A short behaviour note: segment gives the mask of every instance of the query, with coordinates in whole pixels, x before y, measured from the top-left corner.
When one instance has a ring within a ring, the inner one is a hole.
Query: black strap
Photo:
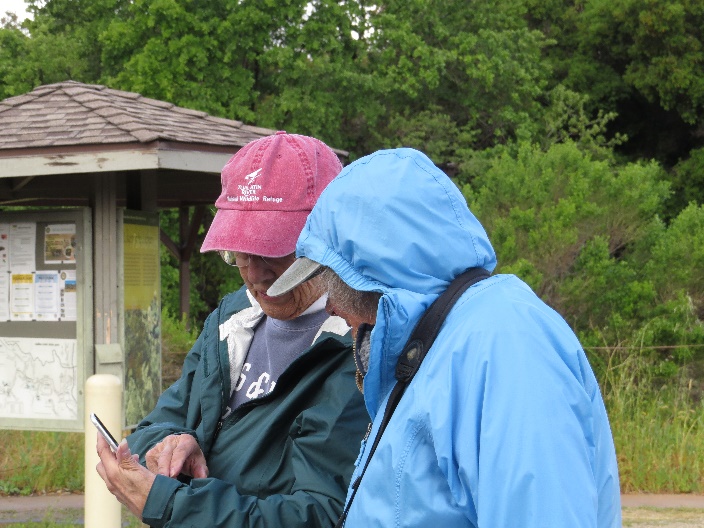
[[[379,429],[372,445],[363,470],[352,485],[352,493],[343,513],[334,528],[341,528],[344,524],[349,510],[363,476],[394,411],[407,387],[420,367],[423,360],[436,338],[442,324],[456,302],[467,289],[474,284],[490,276],[489,272],[482,268],[470,268],[454,279],[450,285],[431,305],[422,316],[416,325],[398,360],[396,368],[396,375],[397,381],[389,397]]]

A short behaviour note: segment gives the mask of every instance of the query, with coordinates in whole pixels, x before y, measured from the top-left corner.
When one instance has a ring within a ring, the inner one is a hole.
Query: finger
[[[111,480],[108,475],[108,471],[106,465],[116,464],[113,453],[110,447],[100,434],[98,434],[97,441],[97,452],[100,460],[96,465],[96,470],[101,478],[105,483],[108,489],[112,492],[113,488]]]
[[[171,473],[174,478],[180,473],[184,473],[192,477],[199,478],[205,478],[208,474],[208,470],[206,461],[200,446],[195,438],[189,435],[181,435],[179,438],[179,444],[174,451],[171,469]]]
[[[99,452],[103,443],[105,443],[104,439],[101,437],[103,436],[98,433],[96,433],[96,452]]]
[[[115,489],[108,475],[104,465],[101,461],[96,466],[96,470],[99,475],[104,482],[108,491],[114,494]]]
[[[187,443],[190,448],[189,455],[184,462],[182,471],[187,474],[195,478],[206,478],[208,474],[207,462],[199,445],[195,439],[189,436],[189,440]]]
[[[115,451],[115,456],[118,461],[121,465],[127,460],[131,463],[133,460],[132,454],[127,443],[126,439],[123,439],[120,443],[116,452]]]
[[[196,444],[194,439],[187,435],[182,435],[173,451],[170,463],[169,476],[173,478],[179,475],[184,469],[192,457],[200,453],[200,447]]]
[[[96,464],[96,470],[99,475],[102,479],[103,481],[108,482],[107,477],[104,466],[101,461]]]
[[[184,464],[182,471],[185,474],[195,478],[206,478],[208,475],[208,469],[205,460],[200,451],[193,454]]]
[[[97,437],[96,446],[96,450],[99,457],[103,463],[115,460],[115,455],[112,451],[109,445],[105,440],[100,434],[96,433]]]
[[[165,450],[172,450],[173,448],[172,444],[175,437],[171,435],[166,437],[148,451],[145,458],[148,469],[154,473],[159,474],[159,465],[161,457]],[[168,476],[165,472],[161,474]]]
[[[159,472],[158,471],[158,459],[161,452],[163,448],[163,443],[159,443],[147,452],[145,459],[146,465],[149,470],[155,473]]]
[[[171,475],[171,465],[173,454],[176,444],[173,438],[169,437],[163,442],[164,446],[159,455],[157,461],[157,467],[155,473],[170,477]]]
[[[207,465],[203,464],[197,464],[194,469],[193,471],[193,475],[191,475],[195,478],[207,478],[208,476],[208,470]]]

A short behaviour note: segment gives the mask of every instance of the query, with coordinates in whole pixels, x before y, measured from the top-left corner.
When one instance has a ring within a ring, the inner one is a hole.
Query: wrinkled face
[[[352,309],[346,308],[344,303],[337,302],[330,293],[326,305],[326,310],[328,314],[338,316],[344,319],[348,326],[352,328],[353,335],[356,335],[359,327],[362,323],[366,323],[374,325],[376,320],[375,313],[373,316],[370,314],[357,313]]]
[[[276,319],[285,320],[293,319],[302,313],[322,295],[323,289],[318,281],[313,280],[305,282],[286,294],[276,297],[265,295],[268,289],[295,260],[295,253],[281,258],[273,258],[265,257],[266,260],[256,256],[251,257],[247,266],[238,266],[240,273],[247,288],[261,306],[265,314]]]
[[[328,268],[320,275],[320,279],[328,293],[328,298],[326,304],[326,311],[331,315],[335,315],[344,319],[355,335],[361,323],[375,324],[377,311],[381,293],[357,291],[348,286],[332,269]]]

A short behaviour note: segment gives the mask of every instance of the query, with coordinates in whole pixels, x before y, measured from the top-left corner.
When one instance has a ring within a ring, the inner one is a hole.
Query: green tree
[[[555,0],[462,1],[458,0],[285,0],[46,0],[29,0],[36,17],[28,23],[6,18],[0,31],[0,96],[29,92],[35,85],[71,79],[102,84],[257,125],[314,135],[351,153],[351,160],[382,147],[411,146],[425,151],[462,186],[473,208],[487,226],[498,251],[500,270],[518,273],[565,315],[588,343],[640,341],[657,344],[682,342],[685,330],[695,337],[701,325],[702,286],[698,277],[702,188],[701,124],[704,81],[701,75],[703,4],[694,0],[593,0],[586,2]],[[195,254],[192,259],[192,316],[199,318],[211,310],[223,294],[238,287],[237,274],[213,255]],[[163,253],[164,306],[174,315],[179,309],[175,260]],[[176,241],[178,223],[171,211],[162,214],[162,227]]]
[[[690,150],[688,157],[677,164],[673,169],[671,175],[673,186],[673,197],[669,204],[671,213],[668,217],[672,216],[683,209],[690,203],[694,202],[700,204],[704,204],[704,148]]]
[[[0,98],[5,98],[25,93],[40,85],[73,79],[91,82],[96,79],[89,74],[89,67],[82,44],[73,34],[60,31],[53,31],[54,20],[51,16],[37,14],[35,20],[26,20],[20,25],[16,19],[4,19],[4,24],[0,31]]]
[[[267,17],[260,16],[245,2],[239,10],[236,1],[221,2],[162,0],[136,0],[121,15],[114,18],[100,37],[103,48],[102,59],[104,66],[103,82],[117,88],[134,91],[153,98],[169,101],[175,104],[208,112],[214,115],[251,121],[253,117],[251,109],[258,94],[254,88],[255,70],[248,65],[262,48],[267,36]]]
[[[530,8],[530,27],[540,28],[546,35],[555,39],[556,45],[545,51],[555,71],[553,82],[560,83],[573,90],[590,96],[591,111],[618,112],[620,118],[610,127],[631,138],[618,150],[632,158],[656,158],[671,167],[692,148],[703,144],[698,133],[704,114],[704,78],[701,74],[704,63],[704,4],[696,0],[592,0],[588,2],[525,0]]]
[[[595,313],[603,313],[604,298],[610,291],[600,291],[607,284],[605,275],[613,274],[612,265],[624,260],[638,241],[648,233],[653,221],[662,210],[668,191],[662,170],[656,163],[619,165],[610,160],[594,160],[571,142],[554,145],[546,151],[524,143],[515,155],[505,153],[493,162],[491,168],[463,189],[473,210],[486,227],[497,253],[500,272],[513,272],[525,278],[541,297],[563,314],[578,330],[604,321],[595,317]],[[577,271],[581,282],[594,281],[594,289],[585,285],[569,286]],[[628,276],[629,270],[617,270],[624,277]]]
[[[701,319],[704,319],[704,207],[692,203],[675,218],[652,244],[651,256],[646,265],[647,274],[651,277],[662,299],[672,298],[680,290],[690,298]]]
[[[691,346],[704,344],[704,208],[693,203],[667,224],[660,219],[670,194],[664,170],[655,162],[620,164],[611,159],[595,159],[569,141],[544,150],[537,146],[521,145],[516,153],[505,152],[493,161],[489,170],[463,187],[470,205],[487,229],[498,255],[498,272],[515,273],[523,278],[575,328],[585,346],[630,346],[643,351],[655,361],[658,375],[672,375],[700,349]],[[602,357],[594,355],[597,364]]]
[[[287,26],[273,45],[267,46],[259,59],[260,73],[258,85],[262,94],[256,106],[256,112],[261,124],[316,136],[337,147],[353,151],[352,157],[367,153],[364,149],[372,130],[387,111],[379,97],[379,80],[375,72],[367,68],[370,50],[365,35],[370,29],[369,10],[360,0],[317,0],[312,2],[303,2],[305,11],[300,18]]]
[[[550,72],[541,55],[542,49],[548,42],[540,32],[528,29],[518,2],[497,3],[484,1],[474,2],[470,6],[460,1],[413,0],[409,1],[391,0],[380,5],[370,18],[374,30],[369,36],[369,65],[379,79],[378,87],[388,116],[374,132],[376,144],[387,147],[405,145],[430,151],[437,163],[451,162],[454,150],[461,146],[481,149],[530,135],[542,107],[540,100]],[[445,140],[445,146],[432,145],[440,128],[456,131],[456,140]],[[419,116],[431,118],[424,121]]]

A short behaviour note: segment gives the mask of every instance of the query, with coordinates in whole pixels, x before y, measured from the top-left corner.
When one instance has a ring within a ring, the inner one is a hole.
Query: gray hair
[[[356,290],[347,285],[331,268],[326,267],[320,276],[323,285],[327,291],[329,296],[339,309],[349,313],[353,313],[363,319],[370,320],[375,320],[379,301],[382,296],[381,292]]]

